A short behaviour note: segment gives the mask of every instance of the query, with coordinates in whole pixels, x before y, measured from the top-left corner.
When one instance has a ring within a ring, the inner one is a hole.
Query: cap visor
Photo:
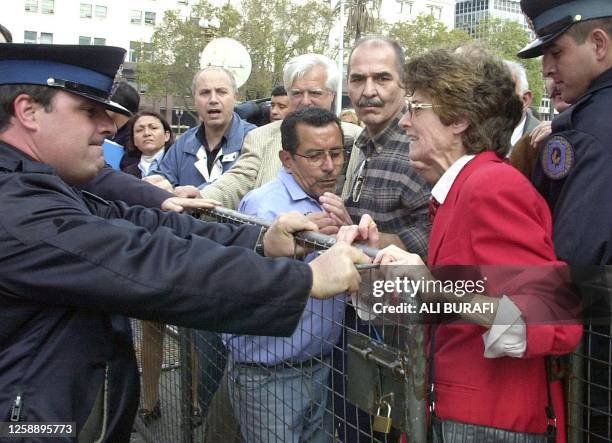
[[[571,26],[571,24],[557,31],[540,37],[530,43],[517,53],[517,57],[524,59],[533,58],[538,57],[543,55],[543,47],[548,44],[549,44],[568,30]]]
[[[62,89],[63,91],[81,96],[83,97],[101,104],[108,110],[130,117],[133,115],[130,111],[119,104],[107,99],[103,99],[99,97],[89,94],[83,92],[64,89]]]

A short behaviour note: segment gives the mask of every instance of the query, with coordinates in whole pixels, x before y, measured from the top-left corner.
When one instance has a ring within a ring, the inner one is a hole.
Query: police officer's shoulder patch
[[[542,168],[546,176],[554,180],[562,179],[567,176],[575,160],[574,150],[570,142],[564,136],[554,136],[549,138],[543,148],[541,158]]]

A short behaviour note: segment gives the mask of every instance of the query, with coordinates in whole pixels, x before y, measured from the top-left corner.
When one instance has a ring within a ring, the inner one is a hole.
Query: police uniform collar
[[[542,55],[543,46],[550,43],[560,36],[575,24],[584,21],[612,16],[612,0],[572,0],[559,4],[559,0],[521,0],[521,6],[522,10],[531,22],[533,30],[538,38],[529,44],[517,54],[519,58],[534,58]],[[552,3],[551,8],[546,5]]]
[[[54,169],[50,166],[35,160],[17,148],[5,142],[0,140],[0,166],[0,170],[12,172],[37,173],[50,174],[54,174]]]
[[[82,96],[90,100],[98,102],[105,106],[109,110],[130,116],[130,112],[122,106],[110,100],[114,78],[124,59],[125,50],[117,47],[107,46],[30,44],[7,44],[0,44],[0,85],[21,84],[40,85],[59,89]]]

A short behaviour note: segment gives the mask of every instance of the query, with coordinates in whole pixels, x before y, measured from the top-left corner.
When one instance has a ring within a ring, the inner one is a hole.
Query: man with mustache
[[[365,124],[365,129],[356,140],[349,165],[343,194],[344,200],[328,192],[320,198],[323,208],[337,225],[359,224],[362,214],[370,214],[380,231],[380,247],[394,245],[425,257],[431,225],[428,215],[430,187],[414,170],[409,159],[410,139],[399,126],[399,121],[406,111],[405,94],[402,84],[404,65],[404,53],[397,42],[383,37],[369,37],[357,42],[349,57],[348,76],[348,92],[359,119]],[[336,401],[336,414],[351,425],[336,427],[340,438],[346,442],[357,442],[371,434],[369,426],[369,415],[344,402],[344,388],[347,381],[344,372],[344,356],[339,352],[334,354]],[[362,322],[356,317],[354,308],[346,307],[345,326],[365,334],[370,334],[373,326]],[[397,347],[399,343],[387,343]]]
[[[428,205],[430,194],[430,186],[416,174],[409,160],[409,137],[397,126],[405,111],[404,89],[401,84],[404,61],[403,51],[397,42],[383,37],[371,37],[360,40],[353,49],[349,58],[348,75],[348,92],[359,119],[365,124],[365,129],[354,143],[358,154],[353,153],[348,167],[346,185],[343,194],[344,200],[327,194],[322,197],[323,208],[330,213],[338,224],[347,225],[359,222],[361,216],[366,213],[370,214],[379,227],[381,248],[393,244],[422,256],[426,255],[430,226],[428,218]]]

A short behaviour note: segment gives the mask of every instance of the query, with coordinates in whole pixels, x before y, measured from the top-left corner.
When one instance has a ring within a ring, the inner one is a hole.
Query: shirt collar
[[[402,108],[382,131],[374,137],[370,137],[367,127],[360,134],[355,142],[357,147],[363,151],[366,155],[371,153],[367,150],[375,149],[378,153],[382,152],[385,147],[394,145],[388,142],[394,138],[398,132],[403,130],[399,126],[399,122],[403,116],[407,111],[405,104]]]
[[[54,168],[48,165],[35,160],[17,148],[0,140],[0,169],[7,170],[13,172],[36,173],[55,174]]]
[[[283,166],[279,173],[279,179],[286,189],[290,196],[293,201],[297,201],[301,200],[308,199],[315,204],[320,208],[318,201],[317,201],[306,193],[297,182],[292,174],[290,174]]]
[[[431,195],[439,204],[443,204],[450,190],[456,179],[462,170],[476,155],[463,155],[448,168],[431,190]]]
[[[526,123],[527,115],[527,113],[524,113],[519,123],[515,128],[512,134],[511,139],[511,144],[512,146],[518,142],[518,141],[523,135]]]
[[[238,151],[242,148],[242,136],[240,132],[240,128],[241,118],[235,113],[233,113],[232,119],[230,124],[223,135],[220,141],[222,153],[226,154]],[[201,145],[208,149],[207,142],[205,136],[205,129],[204,124],[201,123],[196,133],[196,137]]]

